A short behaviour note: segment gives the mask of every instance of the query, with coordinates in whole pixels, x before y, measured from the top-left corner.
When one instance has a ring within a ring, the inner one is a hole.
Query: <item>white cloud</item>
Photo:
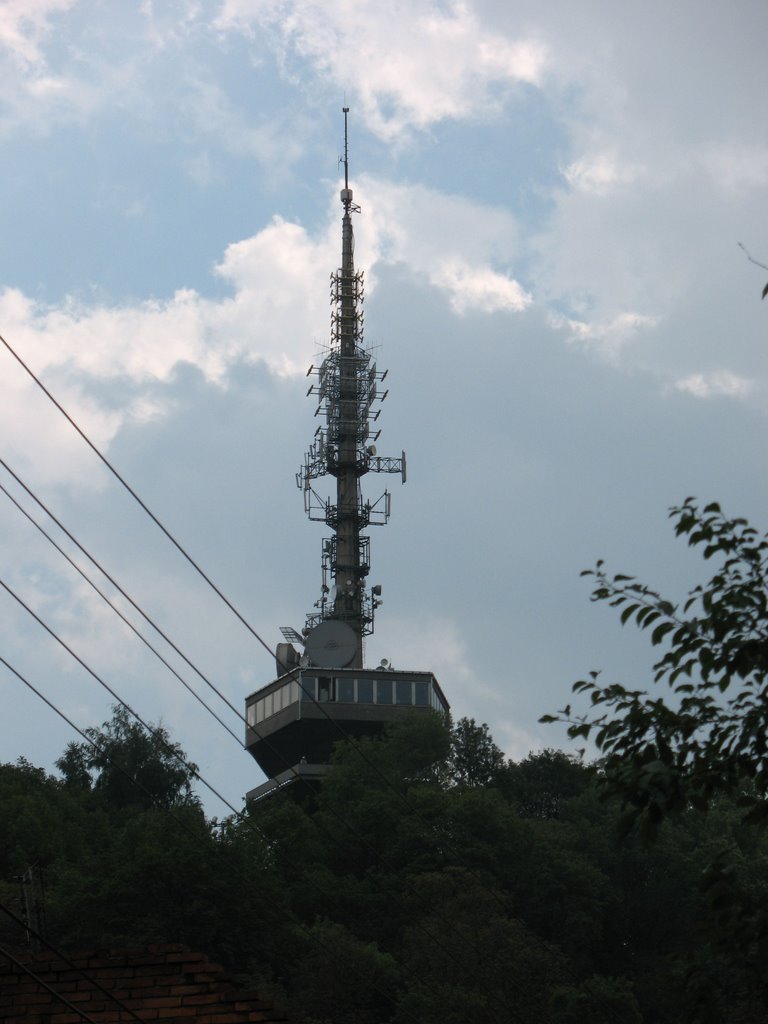
[[[721,370],[707,373],[696,373],[676,381],[674,386],[678,391],[690,394],[697,398],[706,399],[716,397],[724,397],[738,399],[746,398],[755,390],[755,383],[748,379],[728,371]]]
[[[565,168],[562,173],[569,185],[574,189],[599,195],[605,194],[618,185],[626,185],[635,181],[642,172],[642,168],[637,165],[621,163],[615,153],[602,153],[574,161]]]
[[[509,271],[510,265],[521,259],[520,233],[516,221],[507,211],[482,205],[457,196],[447,195],[419,186],[396,185],[363,175],[355,191],[363,206],[363,215],[355,226],[359,241],[357,249],[363,264],[373,267],[375,281],[375,266],[378,261],[408,266],[412,272],[445,293],[454,312],[463,314],[471,310],[480,312],[521,311],[533,300]]]
[[[255,26],[275,32],[280,46],[311,62],[320,74],[328,77],[341,88],[353,87],[369,130],[391,142],[412,128],[425,128],[439,121],[479,115],[498,104],[497,89],[521,83],[539,84],[548,62],[547,50],[537,37],[509,38],[485,28],[468,2],[410,4],[404,0],[341,0],[331,6],[318,0],[226,0],[216,24],[223,29],[253,31]]]
[[[461,314],[471,310],[477,310],[485,312],[511,311],[520,312],[530,304],[533,298],[514,280],[489,268],[475,269],[460,261],[451,262],[443,260],[433,275],[433,280],[449,292],[451,306],[454,311]]]
[[[0,46],[10,53],[16,62],[24,68],[44,66],[44,59],[41,47],[42,42],[49,36],[52,30],[51,20],[53,15],[67,11],[73,7],[77,0],[6,0],[0,7]]]
[[[147,301],[131,306],[92,306],[72,301],[55,308],[44,307],[14,288],[0,294],[0,329],[14,349],[54,393],[101,449],[105,451],[124,423],[157,419],[169,409],[156,387],[171,383],[176,368],[183,364],[194,366],[212,383],[224,385],[229,371],[236,361],[263,362],[277,375],[303,372],[311,340],[327,333],[328,308],[325,296],[328,270],[337,260],[329,239],[312,240],[301,227],[276,219],[258,235],[229,247],[215,271],[233,287],[232,297],[217,301],[206,299],[193,290],[181,290],[165,301]],[[61,416],[48,405],[20,368],[13,364],[3,379],[3,401],[0,405],[0,428],[9,440],[9,460],[18,457],[26,464],[32,451],[35,465],[51,480],[98,485],[89,475],[90,461]],[[118,408],[111,388],[93,388],[93,383],[123,382]]]
[[[622,350],[637,337],[640,332],[655,327],[659,321],[657,317],[631,312],[625,312],[617,315],[609,321],[597,322],[586,322],[554,315],[549,319],[553,327],[569,332],[567,338],[568,343],[579,344],[596,353],[610,362],[615,362]]]
[[[46,382],[101,449],[106,450],[124,424],[152,422],[169,412],[167,389],[180,365],[195,366],[212,385],[225,386],[232,367],[239,362],[262,362],[276,375],[304,374],[311,345],[328,338],[327,277],[339,259],[341,207],[334,197],[326,227],[314,238],[301,226],[276,217],[255,236],[229,245],[214,272],[232,288],[230,297],[212,300],[191,289],[179,290],[169,298],[116,307],[71,300],[49,308],[12,287],[0,293],[0,330],[29,366]],[[358,265],[372,269],[369,284],[374,287],[376,267],[382,263],[404,264],[442,291],[457,315],[470,310],[517,311],[531,301],[515,280],[492,263],[512,256],[515,245],[514,222],[505,215],[423,189],[406,189],[367,179],[360,191],[368,213],[356,223],[364,242],[358,249]],[[27,452],[34,449],[38,466],[52,481],[80,481],[90,462],[59,415],[51,409],[40,415],[45,402],[18,367],[4,377],[0,427],[12,441],[9,457],[19,456],[24,466]],[[113,388],[104,385],[120,381],[119,401]]]

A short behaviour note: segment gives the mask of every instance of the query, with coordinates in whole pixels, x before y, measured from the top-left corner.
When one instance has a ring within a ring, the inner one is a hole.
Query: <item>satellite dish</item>
[[[325,668],[342,667],[347,665],[353,660],[357,647],[357,636],[353,629],[345,622],[333,619],[326,619],[313,629],[306,638],[305,649],[312,665]]]
[[[336,584],[333,584],[331,588],[327,599],[332,609],[335,604],[338,592],[338,588]]]

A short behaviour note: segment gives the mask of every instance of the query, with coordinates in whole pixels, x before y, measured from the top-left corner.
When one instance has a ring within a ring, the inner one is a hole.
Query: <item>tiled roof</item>
[[[252,991],[237,990],[220,965],[213,963],[205,956],[178,945],[153,945],[140,948],[66,953],[73,966],[54,953],[14,954],[16,958],[35,978],[0,953],[0,1023],[5,1024],[79,1024],[90,1019],[99,1024],[137,1024],[137,1019],[148,1024],[247,1024],[282,1021],[287,1019]],[[82,1012],[78,1013],[47,989],[45,984]]]

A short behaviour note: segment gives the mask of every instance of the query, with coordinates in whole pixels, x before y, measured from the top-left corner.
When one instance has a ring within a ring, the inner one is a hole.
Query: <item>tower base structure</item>
[[[268,782],[247,793],[247,799],[254,800],[286,788],[296,781],[319,782],[327,769],[334,743],[341,740],[380,735],[386,725],[408,713],[436,711],[448,714],[450,707],[433,673],[399,671],[383,666],[372,669],[299,667],[279,677],[246,698],[246,748],[269,778]]]

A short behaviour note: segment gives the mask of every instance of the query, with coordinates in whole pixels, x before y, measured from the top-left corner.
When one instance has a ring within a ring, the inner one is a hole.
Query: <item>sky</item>
[[[408,456],[408,479],[367,476],[366,498],[392,489],[391,524],[371,530],[372,576],[384,596],[365,660],[436,673],[457,717],[474,716],[512,758],[568,743],[562,727],[538,723],[569,700],[571,684],[595,668],[607,680],[645,687],[653,658],[647,640],[590,599],[590,583],[579,574],[601,558],[679,601],[709,568],[673,534],[667,511],[691,494],[767,529],[768,304],[760,301],[768,261],[766,120],[768,9],[762,1],[659,3],[379,0],[184,0],[123,4],[92,0],[4,0],[0,5],[0,239],[0,333],[270,647],[281,641],[280,626],[300,628],[319,595],[322,524],[307,522],[294,478],[316,427],[305,375],[331,334],[327,279],[340,262],[342,106],[349,106],[350,183],[362,212],[355,217],[356,263],[366,274],[365,335],[391,388],[380,418],[379,453]],[[274,678],[274,660],[187,564],[7,351],[0,351],[2,459],[239,711],[247,695]],[[209,781],[234,805],[264,778],[255,763],[141,643],[1,491],[1,655],[83,729],[108,719],[113,698],[7,593],[9,587],[143,718],[164,724]],[[7,670],[1,670],[0,761],[24,757],[48,770],[76,734]],[[114,601],[239,735],[242,723],[117,595]],[[0,483],[96,580],[98,575],[3,468]],[[227,811],[205,796],[211,815]]]

